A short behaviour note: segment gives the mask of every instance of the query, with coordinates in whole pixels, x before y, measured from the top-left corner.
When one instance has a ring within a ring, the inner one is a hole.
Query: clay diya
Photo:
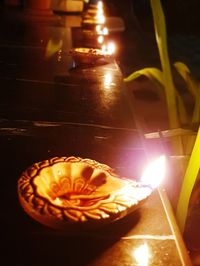
[[[79,65],[87,64],[92,65],[90,64],[95,64],[100,60],[106,60],[108,61],[112,59],[113,57],[114,56],[107,53],[100,49],[96,48],[89,48],[85,47],[87,48],[72,48],[69,53],[73,58],[76,64]]]
[[[90,159],[84,159],[77,157],[56,157],[51,159],[42,161],[34,164],[22,173],[18,181],[18,192],[19,200],[22,206],[27,213],[29,215],[40,223],[55,229],[67,230],[80,229],[87,229],[96,228],[100,226],[117,220],[122,218],[140,206],[148,197],[153,190],[147,186],[144,186],[134,181],[122,178],[113,173],[113,171],[109,166],[102,164]]]

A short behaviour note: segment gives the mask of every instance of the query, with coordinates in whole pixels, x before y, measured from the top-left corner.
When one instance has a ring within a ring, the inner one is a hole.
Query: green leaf
[[[63,41],[62,39],[55,41],[51,39],[48,42],[46,49],[45,57],[46,56],[48,58],[52,56],[61,49],[62,45],[63,45]]]
[[[200,83],[196,81],[192,78],[190,70],[187,66],[187,65],[182,62],[175,62],[174,65],[176,69],[181,76],[183,78],[187,85],[188,90],[195,99],[195,103],[193,111],[192,119],[191,123],[193,128],[193,125],[198,125],[200,121]]]
[[[189,117],[186,110],[184,103],[179,93],[177,92],[176,91],[177,95],[177,99],[178,111],[179,117],[181,124],[181,125],[185,125],[189,124]]]
[[[175,67],[177,71],[183,79],[186,82],[188,91],[190,92],[193,97],[196,97],[198,93],[198,83],[192,78],[190,70],[187,65],[182,62],[176,62],[174,63],[174,67]]]
[[[126,78],[123,80],[126,82],[128,82],[136,79],[141,76],[146,76],[150,81],[154,83],[157,88],[157,92],[161,98],[162,98],[165,92],[164,87],[163,77],[163,73],[157,68],[153,68],[154,67],[150,68],[146,68],[136,71]]]
[[[128,77],[124,78],[124,81],[127,82],[134,80],[139,77],[141,76],[145,76],[151,80],[154,81],[152,80],[157,80],[158,82],[164,86],[163,78],[163,74],[162,71],[157,68],[152,67],[150,68],[146,68],[139,70],[138,70],[134,72],[130,75]]]
[[[163,74],[163,78],[165,90],[167,104],[168,108],[168,112],[170,128],[178,128],[180,123],[179,122],[176,101],[176,93],[172,75],[171,70],[170,62],[168,52],[167,39],[167,35],[165,19],[164,13],[162,7],[161,1],[159,0],[151,0],[151,7],[153,15],[154,24],[156,40],[159,52],[162,69]]]
[[[178,61],[174,63],[174,65],[177,70],[184,79],[185,79],[187,78],[187,74],[190,74],[190,70],[186,64],[182,62]]]
[[[199,125],[200,123],[200,92],[198,89],[198,93],[195,100],[195,104],[193,112],[192,121],[192,126],[195,125]]]
[[[176,213],[177,220],[179,224],[180,228],[180,229],[183,233],[185,225],[188,209],[190,197],[198,175],[200,167],[200,159],[199,161],[200,153],[200,126],[199,128],[194,146],[192,152],[186,171],[183,181],[179,198]]]

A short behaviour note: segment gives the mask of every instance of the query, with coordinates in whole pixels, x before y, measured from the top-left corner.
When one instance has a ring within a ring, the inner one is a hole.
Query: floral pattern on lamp
[[[140,206],[148,197],[151,193],[152,189],[134,181],[117,176],[109,166],[102,164],[90,159],[83,159],[79,157],[72,157],[57,157],[36,163],[23,172],[18,181],[18,193],[20,202],[25,211],[33,218],[43,224],[52,228],[65,230],[80,229],[86,229],[95,228],[100,226],[122,218]]]

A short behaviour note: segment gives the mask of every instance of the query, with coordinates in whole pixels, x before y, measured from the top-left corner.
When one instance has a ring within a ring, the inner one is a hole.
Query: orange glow
[[[115,53],[116,49],[116,45],[112,42],[108,43],[106,46],[105,43],[102,47],[102,50],[104,54],[109,55],[113,55]]]
[[[104,13],[98,12],[97,16],[95,18],[98,22],[100,24],[104,24],[105,22],[105,16],[102,14]]]
[[[112,43],[109,43],[107,48],[108,52],[109,55],[110,53],[110,55],[114,53],[116,49],[115,45],[112,41]]]
[[[102,1],[98,1],[97,5],[98,9],[98,10],[103,8],[103,2]]]
[[[166,169],[166,157],[163,155],[158,158],[150,163],[149,164],[146,168],[141,178],[141,181],[144,183],[149,185],[153,188],[155,188],[159,186],[163,180],[165,175]]]
[[[99,33],[101,32],[101,25],[97,25],[96,28],[96,32]]]
[[[99,1],[97,4],[97,15],[95,16],[96,22],[97,20],[98,24],[104,24],[105,22],[105,18],[104,14],[103,5],[102,1]]]
[[[113,78],[111,73],[109,72],[110,73],[106,73],[104,77],[104,84],[105,88],[109,88],[112,84],[112,80]]]
[[[151,255],[147,244],[146,243],[140,246],[136,249],[135,250],[134,249],[133,256],[136,260],[138,264],[136,265],[141,266],[148,266],[149,264],[149,260],[151,257]]]
[[[96,29],[97,34],[102,35],[108,35],[108,28],[106,27],[102,28],[102,25],[98,25],[97,24]]]
[[[108,28],[106,27],[104,27],[102,31],[103,36],[104,35],[108,35]]]
[[[104,40],[104,38],[101,34],[100,36],[98,36],[97,40],[99,44],[102,44]]]

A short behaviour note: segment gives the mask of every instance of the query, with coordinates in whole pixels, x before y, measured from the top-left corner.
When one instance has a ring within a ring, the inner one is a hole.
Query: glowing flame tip
[[[144,183],[149,185],[153,188],[155,188],[159,186],[164,178],[165,173],[166,169],[166,157],[163,155],[158,158],[150,163],[149,164],[146,168],[141,178],[141,181]]]

